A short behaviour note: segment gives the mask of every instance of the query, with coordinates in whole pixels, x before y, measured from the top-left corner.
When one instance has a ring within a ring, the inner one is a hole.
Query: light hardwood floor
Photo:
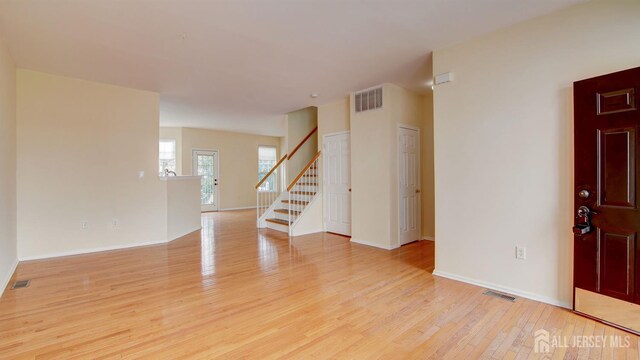
[[[295,238],[290,246],[286,235],[269,230],[256,230],[253,210],[203,214],[203,230],[165,245],[21,263],[16,272],[16,279],[32,279],[31,287],[20,290],[6,290],[0,301],[0,358],[141,358],[164,359],[202,358],[342,358],[363,359],[374,358],[407,359],[542,358],[533,351],[535,330],[544,328],[559,336],[594,335],[629,336],[630,348],[552,348],[552,358],[638,358],[638,338],[629,334],[573,314],[567,310],[525,299],[512,303],[482,295],[484,289],[431,275],[434,264],[434,243],[425,241],[411,244],[389,251],[353,244],[343,237],[327,234],[317,234]]]

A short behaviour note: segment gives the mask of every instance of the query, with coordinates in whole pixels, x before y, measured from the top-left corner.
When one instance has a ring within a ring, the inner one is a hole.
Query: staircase
[[[317,152],[315,155],[287,187],[285,191],[268,192],[260,191],[260,186],[265,180],[268,177],[275,173],[277,168],[281,167],[287,157],[286,154],[273,168],[257,185],[258,212],[257,225],[258,228],[268,228],[287,233],[292,236],[294,232],[293,230],[298,222],[304,215],[305,211],[308,207],[317,197],[320,189],[318,181],[318,163],[321,152]],[[317,128],[303,140],[305,141],[317,130]],[[295,152],[301,145],[300,145],[293,151]],[[290,159],[291,155],[287,158]]]
[[[270,216],[265,219],[266,223],[266,227],[276,230],[290,233],[290,229],[302,215],[307,207],[315,198],[319,192],[318,175],[318,160],[320,153],[317,153],[311,161],[293,182],[289,186],[286,193],[274,204],[274,208]]]

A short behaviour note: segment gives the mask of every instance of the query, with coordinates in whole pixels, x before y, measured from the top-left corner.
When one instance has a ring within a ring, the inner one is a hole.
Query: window
[[[176,172],[176,144],[175,140],[160,140],[159,145],[159,171],[160,175],[164,175],[166,170]]]
[[[272,146],[258,146],[258,181],[262,180],[266,175],[275,165],[277,161],[276,156],[276,147]],[[276,187],[277,175],[275,171],[274,173],[270,175],[268,179],[260,186],[259,191],[276,191]]]

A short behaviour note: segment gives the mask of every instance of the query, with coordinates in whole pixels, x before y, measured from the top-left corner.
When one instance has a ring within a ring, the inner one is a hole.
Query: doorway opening
[[[351,188],[350,165],[351,156],[350,153],[350,132],[340,132],[342,133],[328,134],[323,137],[323,162],[324,170],[323,174],[324,196],[324,230],[329,232],[347,236],[351,236]]]
[[[420,187],[421,183],[420,168],[420,129],[404,125],[398,125],[398,179],[399,243],[402,245],[421,239],[421,191]]]

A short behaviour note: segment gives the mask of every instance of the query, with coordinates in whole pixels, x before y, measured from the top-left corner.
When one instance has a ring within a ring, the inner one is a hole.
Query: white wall
[[[9,281],[17,264],[16,223],[16,74],[15,67],[2,39],[0,37],[0,162],[1,166],[0,173],[0,296]]]
[[[17,73],[17,107],[18,167],[17,171],[18,223],[18,256],[21,260],[103,249],[132,246],[166,241],[166,186],[158,179],[159,97],[157,93],[142,91],[19,69]],[[81,229],[83,221],[88,223],[88,229]],[[111,224],[115,218],[119,221],[116,227]],[[145,177],[138,178],[142,170]]]
[[[578,80],[640,65],[640,2],[610,0],[587,3],[516,25],[459,45],[434,52],[434,74],[453,71],[454,82],[436,87],[434,96],[435,118],[436,238],[436,273],[499,288],[552,303],[569,306],[572,299],[572,205],[573,197],[572,82]],[[523,261],[515,259],[515,245],[527,247],[527,259]]]

